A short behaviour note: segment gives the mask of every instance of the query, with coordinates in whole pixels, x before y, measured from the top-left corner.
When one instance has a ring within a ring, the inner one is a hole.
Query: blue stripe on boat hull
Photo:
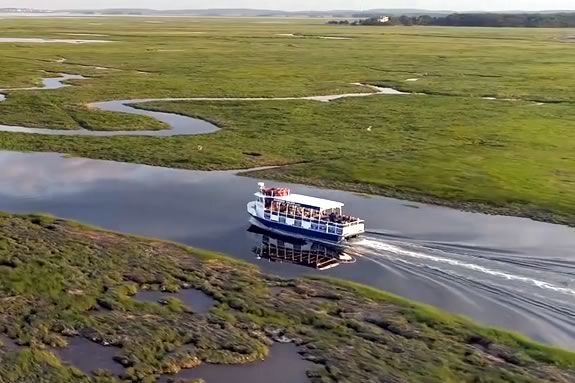
[[[278,222],[270,221],[252,215],[253,219],[256,219],[261,225],[270,229],[271,230],[276,230],[281,231],[287,233],[292,233],[297,235],[311,238],[315,238],[327,241],[334,242],[340,242],[346,238],[335,234],[331,234],[289,225],[283,224]]]

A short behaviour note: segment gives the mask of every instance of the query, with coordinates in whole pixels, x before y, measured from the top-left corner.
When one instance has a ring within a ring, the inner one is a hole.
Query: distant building
[[[380,23],[386,23],[390,21],[390,17],[388,16],[383,16],[379,17],[377,21]]]

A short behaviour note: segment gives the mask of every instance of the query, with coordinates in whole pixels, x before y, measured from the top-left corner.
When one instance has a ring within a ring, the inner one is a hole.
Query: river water
[[[380,197],[295,185],[286,185],[296,192],[345,202],[350,213],[366,219],[369,233],[344,249],[357,261],[323,271],[295,264],[274,262],[256,257],[254,250],[263,244],[264,234],[251,231],[245,206],[256,189],[258,180],[239,176],[231,172],[206,172],[179,170],[79,158],[66,158],[58,154],[2,152],[0,156],[0,210],[19,213],[44,212],[120,231],[171,240],[223,252],[259,265],[264,271],[290,277],[313,273],[319,273],[357,281],[473,318],[482,323],[518,331],[540,341],[575,349],[575,230],[567,227],[537,222],[521,218],[486,215]]]

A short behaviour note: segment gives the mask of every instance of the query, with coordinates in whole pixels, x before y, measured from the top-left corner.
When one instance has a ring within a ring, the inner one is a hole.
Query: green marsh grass
[[[219,133],[204,136],[163,138],[137,137],[61,137],[0,133],[1,149],[60,152],[89,157],[180,168],[215,170],[299,164],[258,174],[267,177],[449,205],[465,209],[524,216],[546,221],[575,225],[575,189],[574,126],[575,78],[572,74],[573,45],[562,42],[573,31],[562,29],[400,27],[378,28],[322,25],[324,20],[287,19],[277,24],[262,24],[259,19],[184,18],[172,19],[116,18],[78,19],[0,19],[1,37],[31,37],[62,38],[65,33],[95,33],[115,42],[106,44],[1,44],[0,88],[32,86],[49,72],[85,74],[90,80],[69,82],[74,86],[55,91],[11,92],[0,108],[0,123],[52,128],[121,129],[165,129],[164,124],[141,116],[93,111],[85,107],[89,102],[150,97],[303,96],[366,90],[349,84],[364,81],[428,95],[384,96],[341,100],[328,104],[309,102],[167,102],[139,105],[144,108],[181,113],[215,122],[223,128]],[[350,36],[351,40],[322,40],[318,36]],[[519,101],[491,101],[481,97],[511,98]],[[282,33],[300,33],[306,38],[284,37]]]
[[[175,373],[188,365],[202,363],[237,364],[260,362],[267,356],[271,333],[278,329],[297,342],[301,356],[317,363],[307,372],[311,382],[374,382],[392,378],[412,382],[478,382],[536,382],[571,381],[575,376],[575,357],[573,353],[538,344],[519,335],[480,326],[469,320],[362,285],[329,278],[284,279],[262,274],[253,266],[246,266],[222,255],[163,241],[119,234],[43,215],[23,216],[2,214],[0,220],[0,301],[0,332],[20,346],[12,350],[0,349],[0,382],[87,383],[154,382],[160,374]],[[66,346],[72,336],[81,336],[116,348],[118,359],[127,367],[118,378],[103,369],[89,375],[60,361],[55,350]],[[206,314],[195,314],[176,300],[169,300],[167,305],[139,302],[131,297],[138,291],[151,288],[172,291],[189,287],[200,289],[214,298],[217,304]]]

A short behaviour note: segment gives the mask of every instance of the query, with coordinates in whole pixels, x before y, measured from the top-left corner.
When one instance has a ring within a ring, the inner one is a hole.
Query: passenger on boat
[[[320,220],[341,224],[353,223],[358,221],[358,218],[339,214],[333,210],[329,214],[323,212],[321,213],[317,210],[305,209],[301,207],[292,205],[285,202],[275,201],[271,201],[267,207],[273,212],[277,212],[294,217],[302,217],[303,219]]]
[[[333,222],[337,222],[338,220],[338,215],[334,212],[332,212],[329,216],[329,221]]]

